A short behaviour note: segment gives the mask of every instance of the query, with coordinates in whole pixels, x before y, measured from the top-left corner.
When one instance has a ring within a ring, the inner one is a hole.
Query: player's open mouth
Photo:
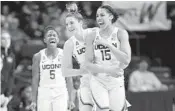
[[[70,29],[72,30],[68,30],[71,32],[72,32],[76,29]]]
[[[104,22],[98,22],[99,25],[104,25]]]
[[[55,44],[57,42],[55,40],[51,40],[50,43],[53,44],[51,43]]]

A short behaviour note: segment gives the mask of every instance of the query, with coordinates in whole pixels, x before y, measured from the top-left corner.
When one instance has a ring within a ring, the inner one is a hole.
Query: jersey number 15
[[[103,61],[106,60],[110,60],[111,58],[110,50],[101,50],[102,55],[102,59]]]

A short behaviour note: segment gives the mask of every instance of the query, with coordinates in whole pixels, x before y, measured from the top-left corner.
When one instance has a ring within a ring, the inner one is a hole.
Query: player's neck
[[[57,55],[58,51],[58,49],[56,48],[51,48],[47,47],[46,52],[47,56],[50,56],[54,55],[52,56]]]
[[[83,33],[83,29],[78,33],[76,35],[76,39],[80,41],[83,41],[83,35],[84,37]]]
[[[109,25],[105,28],[104,29],[100,29],[100,33],[102,37],[105,36],[109,37],[112,32],[113,32],[114,28],[115,27],[111,24],[112,25]]]

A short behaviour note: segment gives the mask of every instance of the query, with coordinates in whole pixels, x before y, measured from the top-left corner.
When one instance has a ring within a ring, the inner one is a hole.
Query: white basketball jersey
[[[99,29],[97,28],[95,29],[93,29],[97,32],[96,35],[94,42],[94,55],[95,63],[100,65],[109,66],[107,65],[111,66],[114,65],[119,67],[120,62],[117,59],[110,49],[108,47],[101,44],[97,45],[96,42],[97,40],[101,39],[101,37],[99,33]],[[113,78],[115,77],[110,76],[107,74],[98,74],[98,77],[97,75],[99,81],[103,82],[105,81],[109,86],[110,82],[112,85],[119,81],[122,82],[123,82],[124,77],[123,79],[123,77],[117,78]],[[116,26],[115,28],[111,34],[110,33],[110,37],[108,37],[106,41],[110,43],[114,46],[117,48],[115,49],[120,49],[120,41],[119,41],[117,36],[118,30],[118,29]],[[124,71],[120,72],[117,73],[124,73]]]
[[[85,60],[85,48],[86,48],[84,40],[83,42],[78,40],[77,40],[75,36],[74,36],[72,37],[71,38],[73,42],[74,47],[73,52],[73,56],[76,60],[81,67],[82,62],[83,64]],[[84,75],[83,75],[80,80],[81,82],[81,87],[85,86],[86,84],[86,87],[89,83],[89,81],[90,75],[88,74]],[[86,35],[88,30],[84,30],[83,33],[83,39],[85,39],[85,35]]]
[[[39,86],[42,87],[66,87],[66,83],[65,79],[62,75],[61,66],[61,64],[63,53],[62,49],[59,49],[58,47],[59,52],[56,57],[55,59],[51,60],[46,56],[46,49],[41,50],[40,52],[41,56],[40,63],[40,77]]]
[[[74,47],[73,52],[73,56],[77,61],[80,66],[82,62],[83,63],[85,59],[85,42],[82,42],[78,40],[73,36],[72,38],[71,36],[71,38],[73,42]]]

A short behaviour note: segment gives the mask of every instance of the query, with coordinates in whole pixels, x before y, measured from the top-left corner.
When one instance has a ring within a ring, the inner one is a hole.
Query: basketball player
[[[67,77],[73,76],[77,76],[82,75],[81,80],[79,96],[79,100],[80,102],[79,107],[80,111],[92,111],[93,105],[94,105],[93,102],[91,95],[91,91],[89,86],[89,82],[91,77],[91,74],[88,73],[86,69],[81,68],[81,64],[85,62],[85,48],[86,50],[85,42],[85,38],[88,33],[90,29],[84,29],[82,28],[83,22],[83,18],[81,14],[79,12],[78,14],[78,9],[77,5],[73,3],[74,4],[69,4],[68,9],[69,13],[66,17],[65,22],[66,20],[66,27],[72,36],[66,42],[64,46],[63,54],[64,54],[63,58],[62,69],[63,75]],[[72,60],[72,56],[76,59],[80,66],[80,69],[73,69]],[[100,69],[103,71],[104,69],[105,68]],[[109,70],[110,72],[113,70]]]
[[[63,75],[67,77],[74,76],[78,76],[83,75],[83,77],[81,79],[79,99],[79,110],[82,111],[92,111],[93,104],[91,96],[90,97],[91,93],[89,87],[89,81],[90,75],[89,75],[85,73],[89,73],[85,70],[80,68],[81,69],[73,69],[72,58],[73,56],[79,64],[80,66],[83,61],[84,63],[85,57],[85,45],[84,36],[87,31],[82,28],[83,22],[83,18],[81,14],[79,13],[78,12],[78,8],[76,4],[74,3],[70,3],[72,4],[67,4],[67,7],[66,7],[69,13],[67,15],[65,20],[66,24],[66,28],[67,30],[72,36],[65,42],[64,46],[63,55],[64,53],[62,64],[62,69]]]
[[[65,77],[62,76],[61,67],[61,63],[63,55],[63,53],[62,49],[56,47],[59,41],[58,35],[59,37],[59,35],[53,27],[49,26],[50,27],[46,27],[44,33],[44,41],[48,47],[42,50],[41,50],[33,56],[32,73],[33,77],[32,82],[33,103],[32,103],[31,107],[34,107],[36,104],[37,102],[37,111],[67,111],[68,103],[68,92],[66,86],[66,82]]]
[[[99,28],[94,29],[90,32],[86,38],[86,50],[85,55],[86,61],[83,67],[84,67],[93,73],[97,73],[92,76],[91,79],[90,86],[92,93],[92,95],[93,99],[98,107],[97,111],[98,110],[103,111],[126,111],[127,109],[125,95],[124,80],[123,69],[127,67],[130,61],[131,57],[131,50],[128,37],[128,33],[124,30],[114,26],[114,24],[118,17],[114,10],[109,6],[105,5],[98,8],[96,16],[96,20],[99,26]],[[102,69],[98,66],[101,65],[106,67],[106,65],[111,66],[118,68],[123,70],[120,71],[115,70],[117,74],[115,75],[108,73],[100,73]]]

